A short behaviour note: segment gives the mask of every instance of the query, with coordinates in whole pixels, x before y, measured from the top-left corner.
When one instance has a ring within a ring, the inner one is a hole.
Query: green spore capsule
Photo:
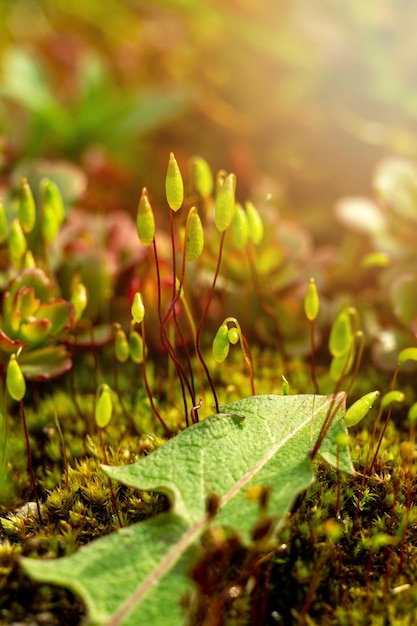
[[[213,176],[210,168],[207,162],[202,158],[196,155],[191,161],[191,169],[194,186],[201,197],[205,199],[210,197],[213,192]]]
[[[186,250],[186,257],[187,261],[194,261],[198,259],[202,253],[204,246],[204,232],[201,220],[195,208],[193,206],[190,210],[187,220],[186,233],[187,231]]]
[[[143,362],[143,339],[141,335],[136,331],[132,329],[129,334],[129,350],[131,359],[134,363],[139,364]]]
[[[83,313],[86,308],[88,301],[88,296],[86,287],[83,283],[79,282],[75,287],[72,293],[71,298],[71,302],[73,306],[74,312],[74,322],[78,322],[81,318]]]
[[[127,361],[130,355],[130,351],[129,344],[127,339],[126,334],[120,326],[121,325],[117,325],[114,338],[114,344],[115,354],[117,361],[123,363]]]
[[[12,223],[10,229],[8,243],[8,247],[9,257],[12,264],[15,268],[19,268],[21,264],[22,258],[25,253],[27,249],[27,244],[24,232],[20,223],[18,219],[14,219]]]
[[[18,208],[18,217],[25,235],[26,234],[32,231],[36,222],[36,210],[33,195],[30,187],[26,178],[22,178],[20,188],[20,194]]]
[[[232,223],[232,235],[233,241],[235,248],[239,250],[243,250],[247,244],[249,237],[249,223],[248,219],[247,214],[240,203],[236,203],[234,215]]]
[[[147,247],[153,243],[155,235],[155,222],[152,208],[148,196],[147,189],[144,187],[142,191],[138,206],[136,224],[139,239],[143,246]]]
[[[145,308],[143,302],[142,297],[140,293],[136,292],[134,296],[133,301],[131,307],[131,311],[132,317],[137,324],[139,324],[143,321],[145,314]]]
[[[4,243],[6,241],[8,233],[8,228],[6,215],[3,203],[2,202],[0,198],[0,244]]]
[[[52,181],[46,178],[41,180],[41,190],[43,197],[43,213],[46,210],[50,211],[54,216],[58,229],[58,231],[65,219],[65,210],[62,196],[57,185]]]
[[[409,360],[416,361],[417,361],[417,348],[415,347],[409,347],[400,351],[397,361],[398,366],[400,366]]]
[[[318,315],[319,309],[319,298],[314,278],[310,278],[309,286],[308,286],[306,295],[304,301],[304,308],[306,316],[309,321],[314,321]]]
[[[282,377],[282,391],[284,396],[290,395],[289,394],[290,388],[289,383],[285,376],[283,374]]]
[[[232,327],[228,329],[228,339],[230,343],[230,344],[235,345],[238,343],[240,337],[238,329],[236,327]]]
[[[230,345],[228,331],[229,330],[227,324],[222,324],[219,328],[214,338],[212,346],[212,353],[214,358],[218,363],[222,363],[226,358],[229,352]]]
[[[329,350],[333,357],[340,357],[348,352],[352,343],[353,337],[349,312],[346,310],[342,310],[336,318],[332,326],[329,339]]]
[[[26,390],[26,383],[23,374],[19,365],[16,358],[16,354],[12,354],[9,361],[7,368],[6,379],[6,384],[7,390],[11,397],[16,401],[20,402],[23,398],[25,394]]]
[[[329,373],[332,380],[336,382],[343,376],[346,376],[350,371],[352,367],[354,358],[353,350],[345,353],[337,357],[333,357],[330,366]]]
[[[182,206],[184,198],[184,186],[182,176],[177,162],[173,153],[171,152],[170,154],[166,177],[165,183],[166,197],[169,207],[175,212]]]
[[[214,215],[215,226],[219,232],[225,231],[228,227],[233,219],[235,207],[235,195],[236,179],[235,175],[232,173],[225,177],[223,184],[219,189],[215,200]]]
[[[405,399],[405,394],[398,390],[393,390],[384,394],[381,400],[381,408],[384,409],[390,405],[394,403],[403,403]]]
[[[256,208],[251,201],[247,201],[245,205],[249,227],[249,237],[254,244],[257,245],[262,241],[264,234],[264,226],[259,212]]]
[[[411,422],[416,422],[417,420],[417,402],[410,406],[408,413],[408,420]]]
[[[352,427],[359,423],[369,412],[373,405],[376,399],[379,397],[380,393],[379,391],[373,391],[363,396],[359,399],[347,409],[344,420],[347,427]]]
[[[107,384],[101,384],[97,392],[96,404],[95,411],[95,419],[97,426],[101,428],[105,428],[108,424],[112,416],[113,408],[113,404],[112,400],[111,391]]]

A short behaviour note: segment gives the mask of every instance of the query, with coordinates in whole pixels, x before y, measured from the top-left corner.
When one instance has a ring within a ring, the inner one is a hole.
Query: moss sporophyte
[[[161,202],[153,190],[142,188],[132,225],[139,258],[111,276],[106,265],[102,283],[95,278],[85,246],[77,255],[71,241],[60,239],[74,212],[64,205],[56,183],[44,179],[35,195],[26,179],[0,206],[2,313],[0,336],[0,364],[4,380],[1,422],[4,438],[0,468],[1,576],[6,599],[0,599],[0,615],[11,622],[25,590],[33,584],[17,566],[18,554],[69,558],[22,561],[22,568],[44,584],[64,582],[80,568],[80,591],[92,621],[112,626],[152,614],[152,607],[165,605],[151,623],[177,624],[183,623],[185,606],[191,624],[219,624],[364,624],[364,614],[399,625],[405,615],[417,615],[413,590],[417,583],[415,564],[415,450],[416,394],[407,370],[417,359],[415,314],[409,341],[398,350],[391,373],[380,374],[371,363],[372,349],[367,334],[375,320],[361,302],[347,302],[346,293],[334,295],[323,268],[300,257],[301,227],[291,228],[262,202],[259,211],[251,201],[239,201],[235,174],[221,171],[214,178],[204,158],[191,158],[188,181],[173,153],[169,155]],[[115,555],[129,555],[133,545],[152,554],[150,570],[136,552],[133,575],[127,558],[119,583],[111,578],[104,605],[81,572],[87,559],[98,577],[111,570]],[[293,245],[275,240],[279,228],[291,232]],[[54,592],[51,587],[41,601],[53,607]],[[104,247],[119,246],[106,234]],[[163,574],[171,591],[165,594]]]

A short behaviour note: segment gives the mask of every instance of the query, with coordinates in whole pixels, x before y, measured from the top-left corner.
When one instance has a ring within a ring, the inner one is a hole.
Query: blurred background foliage
[[[337,238],[330,214],[334,201],[343,194],[370,192],[371,172],[379,158],[394,154],[414,158],[417,154],[417,93],[414,88],[417,71],[417,47],[414,30],[415,4],[410,0],[364,2],[360,0],[322,0],[319,4],[303,0],[228,0],[105,0],[3,0],[0,5],[0,168],[3,182],[12,172],[29,171],[39,159],[64,160],[80,165],[89,182],[84,204],[95,209],[135,208],[139,190],[145,183],[157,196],[170,149],[174,151],[181,165],[193,154],[201,154],[215,169],[224,168],[237,173],[239,194],[263,197],[268,192],[283,212],[300,215],[318,239]]]

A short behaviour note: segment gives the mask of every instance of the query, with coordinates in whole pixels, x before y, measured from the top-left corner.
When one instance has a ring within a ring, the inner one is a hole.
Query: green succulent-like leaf
[[[73,309],[71,304],[67,301],[63,299],[57,299],[51,302],[41,304],[36,314],[37,319],[48,319],[51,323],[50,336],[56,336],[63,330],[71,325],[73,317]]]
[[[22,371],[26,379],[40,382],[50,380],[59,377],[72,368],[72,357],[70,353],[63,345],[54,345],[23,352],[20,357],[19,362]]]
[[[8,354],[15,353],[20,348],[26,347],[27,344],[25,344],[19,339],[11,339],[0,327],[0,351]]]
[[[33,318],[32,320],[22,323],[19,330],[19,334],[22,341],[26,342],[30,348],[36,347],[45,341],[51,333],[52,322],[47,319],[39,319]]]
[[[54,297],[55,289],[55,285],[48,277],[44,271],[39,268],[28,268],[21,271],[15,279],[11,283],[3,302],[3,308],[5,321],[11,315],[12,309],[19,310],[18,299],[18,292],[23,288],[33,288],[36,297],[42,302],[49,302]]]
[[[40,304],[40,300],[36,298],[35,291],[33,287],[22,287],[17,294],[15,302],[16,302],[15,307],[21,314],[23,318],[33,315],[38,311]]]
[[[139,623],[148,623],[154,626],[179,626],[186,623],[186,615],[179,602],[186,592],[192,592],[192,585],[187,579],[201,533],[208,525],[207,500],[212,493],[217,494],[219,506],[216,517],[209,523],[232,526],[244,542],[248,542],[254,525],[259,517],[259,502],[251,496],[254,490],[271,489],[266,508],[274,527],[280,526],[298,493],[308,487],[315,478],[309,453],[329,412],[334,412],[334,419],[320,449],[321,456],[341,470],[354,472],[346,443],[346,429],[343,423],[345,393],[337,396],[257,396],[222,406],[220,413],[192,426],[137,463],[127,466],[104,468],[111,478],[138,489],[163,492],[169,497],[172,507],[169,512],[117,532],[93,542],[72,556],[54,560],[22,559],[23,566],[27,573],[37,580],[66,586],[81,596],[87,605],[90,623],[105,625],[112,616],[112,625],[135,626]]]

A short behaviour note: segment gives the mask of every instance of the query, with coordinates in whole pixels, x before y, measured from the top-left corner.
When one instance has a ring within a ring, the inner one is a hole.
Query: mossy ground
[[[417,616],[417,516],[413,507],[417,494],[414,460],[415,452],[406,420],[400,411],[390,422],[372,477],[363,484],[362,472],[370,442],[372,415],[351,432],[351,449],[357,476],[345,476],[317,461],[317,482],[295,502],[291,515],[277,536],[269,538],[267,522],[255,529],[252,548],[244,550],[234,532],[214,533],[209,529],[204,537],[200,560],[190,573],[199,591],[195,599],[181,599],[191,612],[190,624],[271,625],[277,624],[340,625],[414,624]],[[25,404],[31,442],[33,463],[41,501],[41,524],[32,500],[25,445],[17,405],[9,405],[6,454],[9,479],[2,486],[0,569],[0,622],[4,624],[21,623],[78,625],[85,619],[82,603],[64,589],[34,583],[18,568],[20,555],[46,558],[71,554],[80,546],[117,529],[119,524],[108,480],[100,469],[103,455],[93,416],[94,397],[92,380],[115,383],[110,351],[97,365],[88,353],[78,359],[73,375],[49,385],[32,386]],[[123,406],[117,401],[112,421],[102,434],[110,465],[132,463],[163,443],[163,433],[151,411],[141,381],[140,366],[119,366],[118,379]],[[165,496],[143,493],[112,483],[119,516],[124,526],[152,516],[169,507]],[[213,370],[220,403],[248,395],[248,379],[238,356]],[[255,352],[256,393],[281,393],[282,364],[276,354]],[[164,367],[150,367],[151,380],[161,411],[174,431],[186,426],[181,409],[172,403]],[[308,366],[294,362],[286,373],[293,385],[291,391],[311,392]],[[61,431],[68,463],[65,467]],[[390,380],[379,380],[387,390]],[[369,391],[369,376],[362,385]],[[329,386],[322,371],[323,387]]]

